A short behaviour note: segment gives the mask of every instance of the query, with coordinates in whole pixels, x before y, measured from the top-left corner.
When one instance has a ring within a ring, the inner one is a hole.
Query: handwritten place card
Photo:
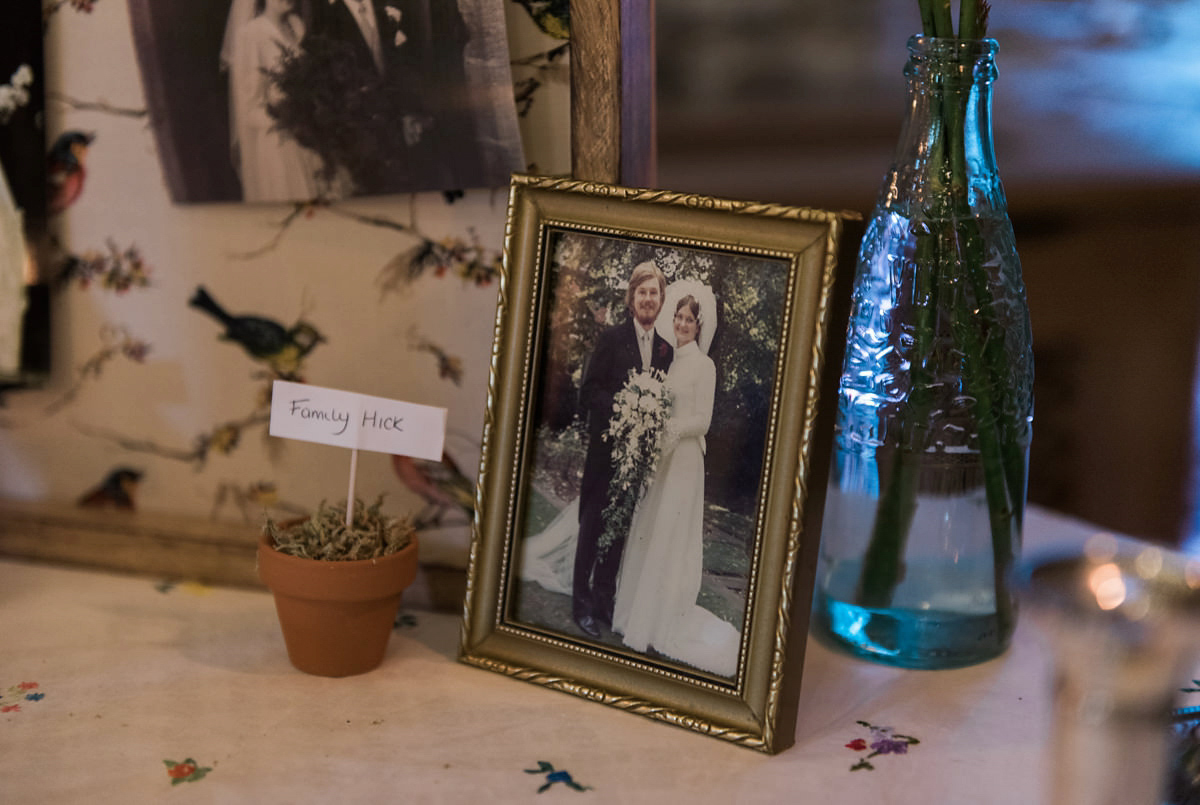
[[[298,383],[276,380],[273,385],[269,433],[273,436],[434,460],[442,459],[447,417],[446,409]]]

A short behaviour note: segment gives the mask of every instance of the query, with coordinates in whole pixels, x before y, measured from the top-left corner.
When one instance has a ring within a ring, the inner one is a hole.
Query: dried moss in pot
[[[395,553],[408,545],[415,533],[409,519],[386,516],[382,512],[383,495],[370,506],[366,506],[360,501],[356,501],[351,525],[346,527],[346,503],[328,505],[323,501],[314,514],[308,518],[277,523],[268,517],[264,529],[277,551],[296,557],[328,561],[341,561],[371,559]]]

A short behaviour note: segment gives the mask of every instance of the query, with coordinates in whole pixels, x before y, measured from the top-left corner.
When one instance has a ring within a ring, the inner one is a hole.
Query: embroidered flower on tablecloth
[[[167,768],[167,774],[173,786],[181,783],[198,781],[207,775],[213,769],[209,767],[200,767],[194,759],[189,757],[183,762],[168,760],[163,761]]]
[[[874,766],[869,760],[880,755],[893,754],[907,754],[909,746],[918,744],[919,740],[912,736],[896,733],[892,727],[882,727],[873,725],[865,721],[859,720],[855,722],[871,731],[869,738],[856,738],[845,744],[845,747],[857,752],[872,751],[850,767],[849,771],[866,770],[874,770]]]
[[[562,783],[576,791],[583,791],[590,790],[590,787],[581,785],[573,780],[569,772],[562,770],[556,770],[552,764],[546,761],[538,761],[538,768],[523,770],[528,774],[546,774],[546,782],[536,792],[541,794],[557,783]]]
[[[185,581],[181,582],[169,579],[164,579],[154,585],[155,590],[164,594],[172,592],[177,589],[196,596],[206,596],[212,593],[213,589],[207,585],[199,582],[191,581]]]
[[[45,698],[45,693],[38,691],[39,683],[35,682],[22,682],[11,686],[0,695],[0,713],[10,713],[21,712],[21,702],[38,702]]]

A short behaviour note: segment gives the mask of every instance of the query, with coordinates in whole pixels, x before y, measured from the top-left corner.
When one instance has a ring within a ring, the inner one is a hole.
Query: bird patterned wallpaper
[[[267,436],[271,381],[284,379],[448,408],[446,458],[439,464],[364,452],[358,460],[356,493],[364,500],[384,493],[389,509],[412,516],[425,531],[465,529],[478,462],[507,198],[506,188],[262,204],[175,204],[163,175],[137,60],[127,0],[47,0],[43,1],[52,288],[52,372],[39,387],[4,391],[0,407],[0,497],[77,506],[105,506],[257,523],[264,513],[290,515],[345,496],[350,454],[336,448]],[[569,172],[566,1],[497,0],[505,5],[514,96],[527,170],[548,173]]]

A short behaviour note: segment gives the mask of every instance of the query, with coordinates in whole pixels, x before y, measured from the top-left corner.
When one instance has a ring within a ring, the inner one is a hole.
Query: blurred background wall
[[[1173,543],[1191,533],[1194,507],[1194,378],[1200,322],[1200,47],[1200,5],[1185,0],[995,0],[988,33],[1000,41],[994,111],[996,149],[1027,284],[1035,341],[1035,434],[1031,458],[1030,499],[1125,533]],[[905,113],[905,41],[920,28],[916,2],[867,0],[839,4],[805,0],[658,0],[659,179],[662,186],[730,197],[870,212]]]
[[[48,221],[56,252],[41,266],[52,289],[51,372],[32,387],[0,389],[0,501],[44,505],[47,512],[74,511],[77,504],[123,504],[143,512],[228,522],[256,530],[265,509],[280,517],[346,496],[349,451],[266,436],[270,381],[286,372],[313,384],[448,408],[447,456],[469,481],[477,472],[507,199],[507,187],[353,198],[331,204],[173,203],[161,164],[126,0],[20,0],[35,11],[27,37],[45,37],[44,65],[35,65],[38,84],[46,89],[45,149],[72,131],[90,139],[76,166],[81,191]],[[569,172],[569,95],[565,40],[546,31],[523,2],[493,0],[504,12],[526,159],[543,172]],[[248,344],[225,338],[225,326],[189,302],[202,285],[228,313],[266,318],[289,330],[300,321],[314,326],[324,338],[288,368],[251,353]],[[389,512],[415,513],[427,503],[384,454],[364,452],[358,462],[357,494],[366,501],[385,493]],[[203,115],[206,88],[223,79],[219,69],[220,34],[232,0],[213,0],[207,17],[222,24],[202,36],[180,16],[173,31],[191,47],[204,47],[209,74],[180,93],[176,106]],[[440,542],[432,533],[422,544],[423,558],[464,566],[468,531],[460,509]],[[229,179],[229,164],[194,151],[179,155],[200,176]],[[23,158],[32,165],[47,157],[36,150]]]
[[[449,452],[469,477],[476,471],[497,287],[489,281],[502,245],[505,191],[469,190],[459,199],[436,193],[351,200],[332,207],[171,203],[148,121],[126,3],[116,0],[45,1],[46,139],[74,130],[93,133],[83,194],[48,224],[60,249],[81,259],[79,270],[53,286],[52,372],[42,385],[0,395],[0,498],[72,507],[119,467],[138,470],[138,509],[254,524],[265,506],[281,512],[344,495],[348,457],[319,445],[273,442],[264,435],[264,369],[187,301],[201,284],[231,311],[315,324],[327,338],[305,358],[307,382],[450,408]],[[1189,532],[1192,516],[1194,383],[1200,309],[1200,8],[1184,0],[995,0],[990,32],[1001,41],[995,106],[996,146],[1025,270],[1037,348],[1037,402],[1030,499],[1123,532],[1173,543]],[[915,1],[658,0],[659,187],[732,197],[870,212],[904,113],[905,41],[918,27]],[[553,26],[537,20],[538,3],[504,0],[526,158],[537,173],[564,173],[569,165],[566,63]],[[384,491],[404,511],[425,502],[397,476],[386,455],[361,456],[358,487],[365,498]],[[406,276],[415,250],[436,245],[453,258]],[[466,532],[460,523],[446,543],[447,562],[464,561]]]

